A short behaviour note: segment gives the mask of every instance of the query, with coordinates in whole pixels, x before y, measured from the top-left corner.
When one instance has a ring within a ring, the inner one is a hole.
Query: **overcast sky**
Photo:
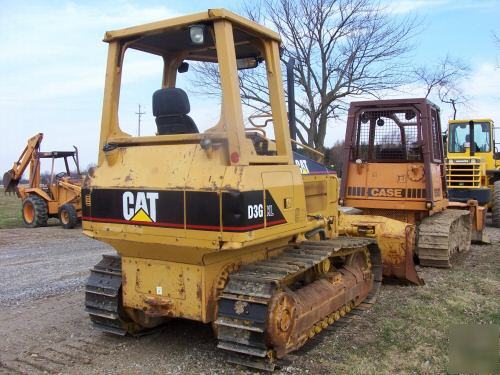
[[[25,145],[27,138],[39,132],[44,132],[42,151],[72,149],[72,144],[79,147],[82,167],[96,160],[99,132],[107,46],[102,40],[105,31],[163,19],[217,7],[225,7],[237,11],[239,1],[183,1],[179,0],[159,1],[10,1],[0,0],[0,126],[2,131],[0,153],[0,173],[9,169]],[[500,123],[500,47],[493,42],[492,33],[500,34],[500,0],[386,0],[395,18],[409,13],[419,15],[423,21],[423,31],[415,38],[416,48],[411,54],[415,65],[435,63],[448,53],[467,62],[472,68],[471,78],[463,85],[472,100],[469,109],[459,112],[460,117],[490,117]],[[124,75],[124,88],[120,104],[120,120],[126,131],[137,132],[137,103],[145,110],[143,132],[153,132],[153,118],[151,114],[151,95],[158,87],[161,61],[131,53],[127,58]],[[209,128],[219,116],[218,102],[193,95],[191,99],[192,114],[201,129]],[[344,126],[342,121],[329,123],[327,143],[343,138]],[[423,91],[413,87],[410,92],[401,96],[411,97],[422,96]],[[441,104],[443,124],[450,117],[450,109]]]

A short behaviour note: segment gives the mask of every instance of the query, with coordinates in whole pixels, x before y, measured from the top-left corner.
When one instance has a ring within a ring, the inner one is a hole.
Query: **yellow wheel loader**
[[[450,200],[458,202],[465,202],[471,199],[477,200],[480,205],[490,207],[492,211],[492,225],[500,228],[500,158],[495,148],[494,123],[492,119],[473,119],[471,120],[452,120],[448,121],[446,169],[447,173],[447,186]]]
[[[3,179],[4,192],[15,192],[22,200],[22,218],[25,226],[31,228],[47,225],[48,218],[57,217],[64,228],[69,229],[74,228],[81,218],[81,186],[82,180],[79,167],[78,154],[76,147],[74,151],[59,151],[41,152],[40,147],[43,137],[43,133],[39,133],[29,139],[25,148],[11,169],[4,174]],[[51,174],[46,184],[42,185],[40,174],[41,163],[43,159],[51,161]],[[65,171],[55,174],[55,160],[64,160]],[[28,166],[30,167],[28,186],[19,185],[24,173]],[[71,171],[69,161],[73,161],[75,170]]]
[[[273,370],[278,361],[353,309],[369,306],[373,302],[382,277],[381,255],[373,239],[351,236],[339,236],[338,177],[319,163],[293,151],[289,125],[294,133],[293,90],[289,90],[289,119],[285,104],[280,62],[280,37],[275,32],[223,9],[212,9],[204,12],[105,33],[104,41],[109,44],[98,161],[85,180],[82,192],[83,234],[114,246],[118,255],[106,256],[92,269],[86,287],[85,306],[93,325],[103,331],[123,335],[154,327],[171,318],[182,318],[213,324],[220,349],[226,352],[230,361],[259,369]],[[129,50],[156,56],[163,60],[163,73],[152,93],[152,110],[156,124],[155,135],[136,137],[123,131],[118,116],[122,76]],[[220,118],[215,124],[195,122],[189,115],[191,107],[188,94],[176,85],[179,73],[188,71],[188,63],[215,63],[220,76],[221,102]],[[238,76],[238,68],[255,69],[264,68],[270,99],[270,111],[252,120],[255,126],[245,128]]]

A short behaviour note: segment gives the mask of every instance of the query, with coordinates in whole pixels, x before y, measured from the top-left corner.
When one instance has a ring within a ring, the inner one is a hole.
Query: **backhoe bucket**
[[[339,223],[339,233],[348,235],[370,237],[375,238],[382,255],[383,267],[383,274],[384,278],[394,278],[418,285],[423,285],[424,281],[418,276],[414,263],[416,228],[414,225],[379,216],[365,215],[354,215],[342,214]]]
[[[10,170],[9,171],[5,173],[3,177],[3,181],[4,191],[7,192],[16,192],[16,189],[19,182],[19,180],[14,179],[14,171]]]

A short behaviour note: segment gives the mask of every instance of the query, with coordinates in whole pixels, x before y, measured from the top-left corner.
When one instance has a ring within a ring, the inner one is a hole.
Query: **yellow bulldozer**
[[[108,32],[103,39],[109,44],[97,166],[89,171],[82,188],[83,234],[114,246],[117,255],[107,255],[91,270],[85,291],[85,307],[94,326],[102,331],[120,335],[132,334],[155,327],[172,318],[182,318],[213,324],[219,347],[231,362],[263,370],[273,370],[280,359],[355,309],[368,308],[374,301],[382,280],[382,258],[393,260],[388,276],[412,278],[406,271],[408,266],[418,284],[412,260],[416,225],[386,216],[370,216],[371,226],[356,225],[368,217],[363,215],[343,215],[339,209],[339,178],[325,166],[305,155],[316,153],[292,139],[295,131],[293,76],[293,59],[287,64],[288,112],[286,106],[280,64],[280,36],[269,29],[223,9],[211,9],[205,12]],[[151,93],[155,135],[136,136],[126,133],[118,115],[122,78],[129,50],[159,57],[163,63],[162,74]],[[195,122],[189,115],[191,108],[188,94],[177,85],[191,64],[215,64],[220,78],[221,101],[220,118],[215,123]],[[240,92],[238,69],[255,69],[264,68],[270,103],[269,111],[245,121]],[[428,201],[429,195],[420,190],[418,206],[426,210],[446,207],[439,180],[423,187],[440,199]],[[423,184],[424,164],[415,159],[405,174]],[[470,231],[470,223],[464,220],[463,227]],[[438,207],[427,206],[437,201]]]
[[[109,45],[99,148],[98,165],[89,171],[82,189],[83,231],[85,235],[112,245],[118,255],[107,255],[92,269],[86,285],[85,306],[93,325],[102,331],[124,335],[155,327],[170,318],[183,318],[212,324],[217,335],[218,347],[225,352],[231,362],[272,371],[279,360],[355,308],[365,307],[373,303],[382,277],[381,255],[377,243],[342,220],[338,204],[339,178],[323,165],[293,150],[302,147],[289,136],[295,132],[292,60],[288,65],[288,115],[285,100],[280,63],[280,36],[269,29],[223,9],[211,9],[204,12],[105,33],[104,41]],[[163,72],[152,95],[152,111],[155,118],[155,134],[137,137],[125,132],[118,116],[122,78],[128,50],[158,56],[163,60]],[[196,123],[189,115],[191,109],[188,94],[176,85],[192,63],[215,63],[220,79],[221,107],[219,120],[212,124]],[[238,69],[255,69],[264,68],[270,100],[270,111],[251,120],[252,127],[245,126],[238,76]],[[405,234],[406,223],[379,216],[387,231],[377,241],[387,241],[401,252],[412,238]]]
[[[79,167],[78,152],[77,148],[73,151],[59,151],[41,152],[40,147],[43,137],[43,133],[39,133],[29,139],[26,146],[20,156],[11,169],[4,174],[3,179],[4,192],[15,192],[22,200],[22,219],[25,226],[31,228],[47,225],[48,218],[57,217],[64,228],[69,229],[74,228],[81,218],[81,186],[82,180]],[[43,159],[51,161],[51,175],[46,183],[42,184],[40,172],[41,163]],[[55,174],[56,160],[64,160],[65,170]],[[29,166],[28,186],[19,185],[24,173]],[[72,160],[75,170],[71,171],[70,164]]]
[[[500,158],[495,148],[494,123],[492,119],[474,119],[470,120],[449,120],[446,138],[447,150],[446,167],[447,187],[450,200],[460,202],[465,202],[471,199],[477,200],[479,204],[490,207],[492,212],[492,225],[500,228]]]

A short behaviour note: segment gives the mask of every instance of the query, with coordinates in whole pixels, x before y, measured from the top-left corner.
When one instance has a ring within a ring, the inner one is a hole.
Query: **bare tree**
[[[416,81],[425,85],[425,98],[427,98],[436,91],[439,92],[443,90],[448,91],[451,87],[455,86],[457,82],[467,77],[470,71],[469,66],[460,60],[447,55],[435,66],[421,66],[414,69],[413,74],[415,75]]]
[[[495,33],[493,31],[492,36],[493,40],[497,46],[497,48],[500,48],[500,36],[499,36]]]
[[[404,58],[410,48],[410,41],[418,25],[414,18],[406,18],[396,21],[387,10],[374,0],[257,0],[244,7],[244,13],[250,18],[274,29],[281,35],[283,45],[282,64],[292,57],[296,60],[294,76],[297,93],[295,103],[297,110],[298,137],[300,141],[323,152],[328,121],[337,117],[348,99],[354,96],[378,96],[382,90],[392,89],[400,85],[407,75],[401,74],[405,66]],[[241,95],[245,105],[258,111],[269,110],[268,88],[264,69],[240,71]],[[218,94],[219,83],[216,66],[198,66],[199,81],[195,86],[202,87],[204,93]]]
[[[454,85],[450,85],[448,86],[444,86],[440,88],[438,92],[438,96],[441,102],[447,104],[451,105],[453,112],[453,119],[456,120],[458,107],[462,106],[467,105],[469,101],[469,97],[461,90]]]
[[[423,66],[415,69],[414,73],[417,82],[422,83],[425,87],[425,98],[434,95],[443,103],[451,105],[453,112],[453,118],[456,119],[457,111],[460,106],[464,106],[469,102],[469,98],[463,90],[461,86],[462,82],[470,76],[470,67],[465,63],[459,59],[446,55],[439,63],[433,66]]]
[[[493,41],[495,45],[497,50],[500,50],[500,36],[494,32],[492,32],[491,35]],[[496,67],[497,69],[500,68],[500,64],[497,58],[496,63]]]
[[[326,148],[325,153],[325,165],[326,165],[335,170],[338,176],[341,177],[343,165],[343,155],[345,151],[344,146],[344,141],[342,140],[340,141],[336,141],[331,148]]]

